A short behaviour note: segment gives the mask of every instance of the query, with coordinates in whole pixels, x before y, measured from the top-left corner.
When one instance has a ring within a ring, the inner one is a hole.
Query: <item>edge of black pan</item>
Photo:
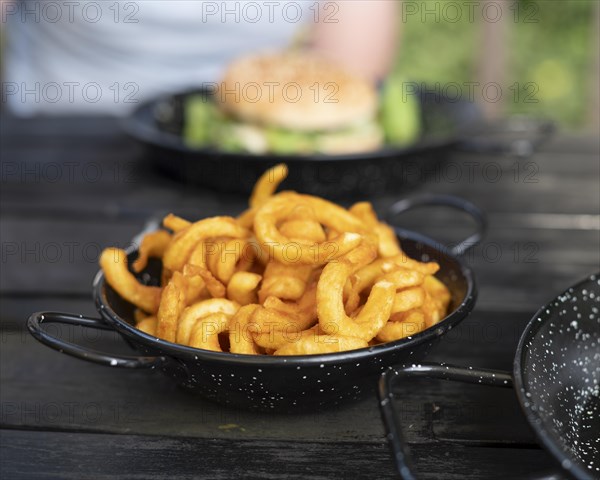
[[[193,90],[154,99],[140,105],[120,123],[125,132],[145,146],[150,159],[158,169],[182,182],[230,192],[250,192],[256,180],[264,170],[278,163],[286,162],[291,170],[282,188],[333,198],[345,197],[351,195],[375,196],[415,186],[434,173],[450,151],[465,139],[486,131],[479,108],[471,101],[449,98],[434,89],[417,92],[420,105],[422,135],[415,143],[402,147],[387,146],[372,152],[338,155],[315,154],[309,155],[259,155],[222,151],[215,148],[191,148],[184,143],[181,136],[184,98],[192,94],[211,95],[204,90]],[[162,109],[169,113],[156,113]]]
[[[527,324],[519,340],[514,361],[513,376],[514,388],[520,405],[529,423],[541,444],[548,450],[566,472],[574,479],[593,479],[592,475],[578,463],[571,461],[568,448],[564,444],[563,439],[551,428],[545,428],[545,424],[538,411],[537,407],[527,396],[523,374],[525,370],[524,363],[526,355],[531,347],[530,343],[540,328],[544,326],[545,321],[550,317],[552,309],[557,308],[556,298],[564,297],[574,291],[578,291],[582,285],[600,279],[600,273],[589,276],[565,290],[552,301],[539,309]]]

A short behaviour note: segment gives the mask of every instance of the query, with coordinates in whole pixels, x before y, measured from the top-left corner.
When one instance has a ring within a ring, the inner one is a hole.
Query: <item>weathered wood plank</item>
[[[87,200],[85,208],[89,213],[105,214],[108,192],[119,192],[122,196],[117,201],[124,202],[132,197],[141,201],[135,205],[144,211],[171,208],[189,207],[187,202],[194,201],[197,205],[217,199],[226,205],[230,203],[244,205],[245,199],[239,196],[225,196],[196,187],[192,184],[182,184],[163,177],[152,169],[146,159],[132,151],[126,155],[120,150],[98,148],[92,154],[85,149],[73,152],[68,144],[64,151],[48,152],[42,150],[33,152],[28,160],[3,153],[4,159],[2,165],[2,212],[9,212],[18,207],[21,213],[35,213],[36,197],[44,196],[53,201],[39,212],[80,211],[83,207],[73,202],[85,194]],[[599,170],[598,154],[576,156],[579,161],[557,154],[540,154],[520,163],[505,157],[456,156],[429,173],[418,165],[409,163],[404,166],[406,179],[414,180],[428,173],[418,189],[375,200],[378,205],[422,191],[459,194],[471,199],[491,213],[502,212],[597,214],[600,206],[596,193]]]
[[[559,133],[551,137],[548,142],[540,146],[540,151],[545,152],[553,152],[570,154],[584,152],[595,152],[597,155],[600,154],[600,140],[597,135],[592,135],[584,133],[579,134],[573,133],[566,134],[560,131]]]
[[[173,479],[285,478],[300,479],[361,478],[397,478],[391,462],[391,456],[384,442],[347,445],[342,442],[331,443],[212,440],[125,435],[103,435],[50,432],[3,431],[0,436],[2,461],[0,469],[3,477],[18,479],[36,479],[51,478],[80,479],[91,475],[99,479],[162,479],[166,477]],[[442,444],[438,445],[413,445],[411,449],[422,478],[429,479],[457,479],[510,478],[548,468],[551,464],[548,454],[539,449],[481,448]]]
[[[47,117],[36,117],[24,119],[5,114],[0,119],[0,134],[6,141],[21,142],[26,145],[30,144],[32,137],[39,141],[60,141],[69,136],[75,138],[84,136],[90,139],[97,139],[112,138],[116,135],[122,135],[122,130],[117,120],[113,117],[89,116],[71,116],[59,118],[54,118],[50,121]]]

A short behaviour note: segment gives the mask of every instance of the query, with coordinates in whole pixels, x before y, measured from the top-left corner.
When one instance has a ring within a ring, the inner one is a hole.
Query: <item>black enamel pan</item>
[[[531,154],[553,131],[553,125],[548,122],[516,117],[492,125],[485,124],[479,108],[475,103],[460,99],[446,97],[432,87],[422,89],[417,95],[420,108],[422,131],[419,139],[410,145],[402,146],[387,145],[373,152],[331,155],[273,154],[258,155],[241,152],[231,152],[210,148],[189,147],[182,138],[185,102],[190,95],[204,95],[210,97],[209,92],[200,90],[175,94],[155,99],[141,105],[121,122],[124,130],[144,146],[149,159],[161,172],[187,184],[197,185],[220,191],[250,193],[258,177],[273,165],[284,162],[289,167],[289,174],[281,188],[332,198],[373,196],[396,193],[401,189],[408,189],[420,184],[428,177],[445,175],[443,163],[451,152],[458,148],[473,151],[493,153],[505,153],[524,156]],[[451,175],[456,175],[455,169],[461,165],[454,165]]]
[[[467,249],[480,241],[486,226],[484,214],[475,206],[460,198],[448,196],[425,196],[399,202],[392,208],[394,214],[422,205],[443,205],[453,207],[470,214],[478,225],[477,232],[452,248],[443,247],[432,239],[410,231],[397,229],[403,250],[413,258],[438,261],[441,268],[437,275],[449,288],[452,294],[451,311],[440,323],[416,335],[397,341],[353,351],[331,354],[281,357],[233,354],[202,350],[168,342],[141,332],[133,327],[133,306],[121,299],[107,283],[102,272],[97,273],[93,287],[93,294],[100,319],[84,318],[78,315],[49,312],[34,313],[28,320],[28,328],[32,335],[47,346],[84,360],[115,367],[159,369],[182,385],[196,391],[208,399],[224,404],[255,410],[301,411],[334,406],[344,401],[354,399],[375,388],[377,376],[388,366],[407,361],[420,361],[435,341],[465,318],[472,311],[476,297],[476,288],[473,273],[460,257]],[[119,356],[88,349],[53,336],[43,328],[43,323],[63,323],[117,331],[141,356]],[[160,263],[155,261],[140,277],[160,278]],[[129,256],[130,264],[137,254],[133,250]]]
[[[388,370],[381,375],[379,388],[380,404],[396,466],[403,480],[411,480],[416,478],[408,450],[402,436],[397,413],[393,405],[393,386],[401,379],[420,377],[434,378],[504,387],[513,387],[525,416],[542,444],[558,462],[557,474],[532,477],[549,479],[570,478],[588,480],[600,478],[600,274],[596,274],[575,285],[538,311],[528,324],[518,344],[512,373],[437,364],[423,364]]]

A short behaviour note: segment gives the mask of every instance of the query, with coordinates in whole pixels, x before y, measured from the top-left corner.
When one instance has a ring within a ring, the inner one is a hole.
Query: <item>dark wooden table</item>
[[[39,119],[27,121],[2,118],[1,156],[2,160],[1,217],[2,270],[0,275],[1,381],[0,479],[13,478],[299,478],[391,478],[395,476],[375,397],[330,411],[291,416],[249,413],[220,407],[181,390],[160,374],[107,368],[76,360],[44,347],[29,336],[23,324],[31,311],[58,310],[94,315],[90,286],[101,247],[126,244],[151,215],[169,210],[190,218],[239,212],[245,205],[245,197],[218,194],[161,178],[150,167],[139,148],[120,133],[117,123],[108,119]],[[599,138],[559,134],[528,159],[456,152],[450,161],[417,190],[459,194],[487,210],[491,226],[484,243],[467,256],[477,275],[481,293],[474,313],[438,344],[428,360],[510,370],[520,332],[536,310],[574,282],[599,269],[600,243]],[[552,467],[552,458],[537,446],[511,391],[433,381],[418,381],[403,386],[398,404],[415,460],[423,479],[510,478]],[[446,211],[432,211],[427,215],[406,215],[402,224],[443,241],[457,240],[469,233],[469,221]],[[69,339],[116,351],[124,348],[113,334],[55,326],[53,332]],[[394,198],[376,199],[376,208],[382,212]]]

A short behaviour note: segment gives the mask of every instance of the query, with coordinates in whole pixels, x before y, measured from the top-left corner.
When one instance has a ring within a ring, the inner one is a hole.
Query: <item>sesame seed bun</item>
[[[298,131],[323,131],[336,130],[367,122],[375,117],[378,106],[378,99],[374,86],[367,81],[314,54],[299,52],[280,53],[246,56],[234,61],[227,69],[216,93],[216,100],[222,111],[240,121]]]

